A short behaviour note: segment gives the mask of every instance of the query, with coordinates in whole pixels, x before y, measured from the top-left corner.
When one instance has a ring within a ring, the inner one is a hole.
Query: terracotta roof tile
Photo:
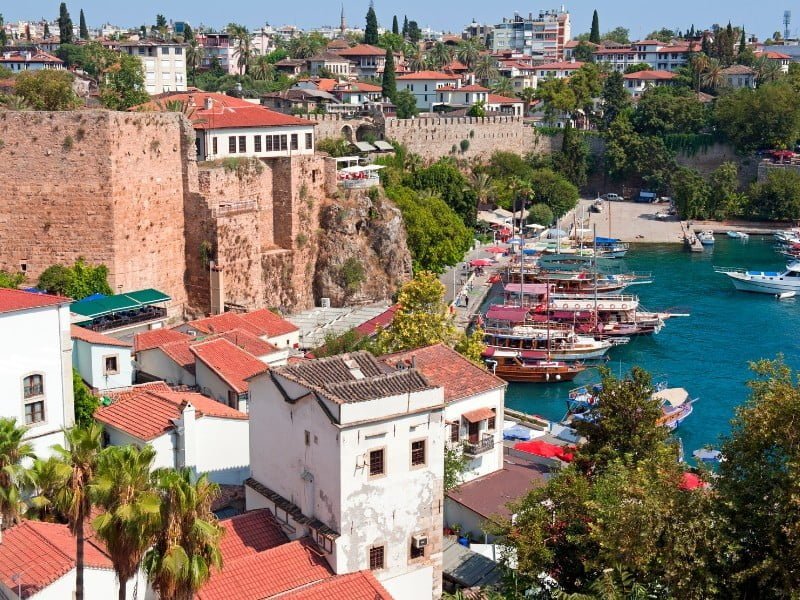
[[[297,327],[288,321],[278,315],[267,309],[262,309],[238,315],[248,324],[261,330],[268,337],[274,337],[298,331]]]
[[[168,391],[155,387],[137,386],[126,391],[108,394],[114,400],[110,405],[101,407],[93,414],[96,420],[131,435],[140,440],[149,441],[174,429],[174,420],[179,418],[184,404],[189,401],[196,409],[196,419],[204,416],[244,420],[248,418],[246,414],[197,393]]]
[[[293,600],[329,600],[336,599],[359,600],[392,600],[392,597],[369,570],[354,573],[335,577],[323,582],[315,584],[305,589],[290,593],[282,597]]]
[[[168,343],[158,347],[164,354],[185,370],[193,374],[195,371],[195,358],[190,349],[192,340],[185,340]]]
[[[536,66],[536,71],[547,70],[576,70],[581,68],[584,63],[579,61],[570,62],[566,61],[560,62],[555,62],[543,64]]]
[[[372,45],[364,44],[357,44],[356,46],[335,50],[336,53],[342,56],[385,56],[386,50]]]
[[[3,531],[3,540],[0,546],[0,580],[6,587],[16,591],[19,583],[13,580],[14,575],[25,573],[21,581],[22,597],[26,598],[34,595],[67,573],[75,567],[75,541],[66,525],[28,521]],[[84,560],[87,567],[106,569],[112,569],[111,561],[98,544],[91,539],[86,542]]]
[[[192,336],[173,329],[159,328],[135,334],[134,339],[134,352],[138,352],[162,346],[167,343],[192,339]]]
[[[258,509],[218,522],[226,530],[220,545],[224,565],[245,556],[256,554],[287,543],[289,540],[272,514],[268,509]]]
[[[458,87],[448,85],[446,86],[441,86],[437,88],[437,91],[444,91],[467,92],[488,92],[490,89],[477,85],[469,85]]]
[[[5,288],[0,288],[0,313],[19,311],[72,303],[69,298],[53,295],[33,293],[15,289]]]
[[[226,339],[215,339],[210,341],[198,343],[190,346],[190,351],[204,364],[221,378],[238,393],[245,393],[248,389],[247,379],[267,370],[267,365],[247,352],[238,347]]]
[[[512,98],[499,95],[495,94],[488,94],[488,104],[514,104],[523,103],[522,99],[516,98]]]
[[[213,337],[219,337],[224,338],[243,350],[256,357],[263,356],[279,351],[279,349],[272,344],[243,329],[233,329]],[[199,340],[195,343],[202,343],[210,338],[206,338],[203,340]]]
[[[420,71],[397,77],[397,80],[457,80],[461,78],[456,75],[433,71]]]
[[[202,333],[210,334],[217,333],[221,333],[235,329],[243,329],[255,335],[260,336],[265,335],[264,331],[260,328],[242,319],[242,314],[230,312],[226,312],[221,314],[192,321],[186,324],[188,327]]]
[[[354,331],[363,336],[372,336],[377,332],[379,328],[385,328],[393,322],[394,316],[400,305],[395,304],[382,313],[356,327]]]
[[[444,388],[445,402],[451,402],[503,387],[506,385],[504,381],[468,360],[453,350],[441,344],[430,346],[406,352],[396,353],[384,356],[380,360],[391,367],[395,367],[399,363],[404,363],[407,367],[412,365],[423,374],[432,385]]]
[[[271,597],[331,578],[333,575],[326,561],[306,538],[284,544],[257,554],[246,556],[225,564],[221,572],[215,572],[206,584],[196,595],[197,600],[258,600]]]
[[[643,70],[645,71],[640,71],[623,75],[623,78],[627,80],[640,80],[644,81],[663,80],[671,80],[677,77],[676,73],[668,71],[654,70]]]
[[[97,345],[124,347],[131,347],[131,344],[104,334],[100,333],[75,325],[71,325],[71,335],[72,339],[83,341],[90,344]]]

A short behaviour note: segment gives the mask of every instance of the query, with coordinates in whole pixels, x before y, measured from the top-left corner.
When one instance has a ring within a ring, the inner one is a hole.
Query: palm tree
[[[152,485],[150,474],[156,451],[149,445],[141,449],[131,446],[111,446],[101,453],[96,476],[90,487],[96,503],[106,511],[94,519],[93,524],[99,538],[105,543],[119,582],[118,599],[125,600],[128,581],[136,575],[145,552],[150,546],[159,521],[160,500]]]
[[[472,68],[477,61],[483,48],[475,38],[470,39],[459,42],[456,52],[457,59],[467,67]]]
[[[753,67],[756,72],[759,85],[777,80],[782,75],[781,67],[778,61],[771,60],[764,56],[760,56],[754,63]]]
[[[198,43],[196,39],[193,39],[189,44],[186,51],[186,58],[187,66],[190,68],[193,79],[196,76],[197,69],[201,66],[205,53],[204,48]]]
[[[413,52],[407,55],[406,61],[408,68],[415,72],[421,71],[427,68],[428,64],[428,60],[423,51],[417,47]]]
[[[696,92],[699,92],[701,83],[702,76],[708,67],[710,59],[706,54],[700,53],[693,55],[690,60],[690,66],[692,78],[692,84]]]
[[[523,114],[527,115],[532,104],[536,99],[536,89],[528,87],[521,90],[515,95],[522,100],[524,104]]]
[[[266,81],[271,79],[274,71],[274,68],[268,57],[263,55],[255,58],[255,59],[251,66],[250,73],[253,79],[260,81]]]
[[[152,547],[144,557],[144,566],[149,580],[162,600],[191,600],[211,576],[212,569],[222,569],[222,560],[219,545],[224,531],[211,511],[211,505],[220,492],[216,484],[209,482],[206,475],[202,475],[194,483],[192,471],[188,469],[177,470],[162,470],[155,473],[154,477],[161,500],[160,525]]]
[[[252,40],[250,33],[246,26],[234,23],[230,23],[227,28],[227,32],[231,38],[235,39],[236,48],[233,54],[237,61],[237,66],[240,72],[239,75],[244,75],[247,71],[254,54],[254,51],[251,44]]]
[[[701,81],[703,86],[715,92],[722,84],[724,80],[723,67],[721,63],[718,59],[713,58],[708,60],[707,64],[701,76]]]
[[[499,75],[497,67],[497,61],[490,55],[486,54],[480,56],[477,61],[474,68],[474,73],[476,77],[483,82],[487,82],[496,79]]]
[[[512,97],[514,93],[514,87],[510,78],[504,77],[501,76],[494,80],[491,86],[491,91],[495,94],[507,97]]]
[[[432,66],[437,69],[440,69],[453,61],[454,52],[453,48],[441,42],[437,42],[429,53],[429,60]]]
[[[25,508],[22,498],[22,490],[28,481],[28,474],[22,464],[24,460],[35,457],[32,444],[22,440],[27,428],[17,426],[15,418],[0,418],[0,515],[2,519],[1,528],[7,528],[17,523]]]
[[[58,514],[57,506],[59,497],[63,494],[71,473],[70,467],[56,457],[52,456],[46,460],[36,459],[29,472],[33,493],[29,501],[32,508],[36,511],[38,519],[48,522],[53,522],[57,520]]]
[[[72,534],[76,537],[76,581],[75,596],[76,600],[82,600],[84,593],[84,562],[85,522],[90,515],[92,504],[88,488],[94,478],[101,449],[102,427],[96,423],[92,423],[87,427],[75,427],[65,431],[66,448],[57,444],[54,449],[61,459],[70,469],[70,476],[57,505],[67,519]]]
[[[493,189],[493,183],[491,177],[486,173],[478,171],[471,174],[470,179],[471,188],[476,195],[479,204],[485,204],[489,197]]]

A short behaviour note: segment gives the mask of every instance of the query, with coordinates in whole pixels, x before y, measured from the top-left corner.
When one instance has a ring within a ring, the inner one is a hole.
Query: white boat
[[[727,233],[728,237],[730,237],[736,239],[740,239],[744,240],[749,239],[749,234],[743,232],[735,231],[728,231]]]
[[[770,271],[749,271],[740,269],[720,268],[715,268],[716,272],[725,274],[731,279],[736,290],[777,295],[786,292],[795,292],[800,291],[800,262],[789,263],[784,272]]]
[[[697,236],[698,240],[700,241],[702,245],[712,245],[715,243],[714,232],[710,230],[700,232]]]
[[[788,292],[784,292],[777,294],[776,293],[776,298],[779,299],[785,299],[792,298],[796,296],[796,292],[794,291],[786,291]]]
[[[779,242],[784,244],[788,244],[800,242],[800,229],[794,227],[793,229],[777,231],[773,234],[775,239]]]
[[[692,454],[695,459],[705,463],[717,463],[725,461],[725,458],[719,450],[708,448],[703,448],[694,451]]]

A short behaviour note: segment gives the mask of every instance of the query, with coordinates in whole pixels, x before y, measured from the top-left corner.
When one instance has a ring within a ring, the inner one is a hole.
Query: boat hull
[[[516,383],[557,383],[573,381],[577,375],[584,371],[586,367],[574,365],[566,365],[556,368],[533,366],[502,366],[498,365],[494,370],[494,374],[505,381]]]
[[[727,273],[736,289],[740,291],[769,294],[773,295],[789,291],[800,291],[800,278],[796,281],[788,281],[784,279],[774,278],[755,278],[739,273]]]

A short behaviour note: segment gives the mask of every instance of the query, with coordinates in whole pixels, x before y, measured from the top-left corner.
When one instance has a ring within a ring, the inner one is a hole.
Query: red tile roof
[[[775,60],[787,60],[791,59],[791,56],[782,53],[771,51],[760,51],[755,53],[756,57],[764,56],[768,59]]]
[[[130,348],[131,344],[104,334],[100,333],[75,325],[71,325],[71,338],[74,340],[79,340],[90,344],[121,347],[126,347]]]
[[[299,591],[282,596],[288,600],[331,600],[336,599],[359,600],[392,600],[392,596],[384,588],[370,571],[362,571],[354,573],[338,576]]]
[[[400,306],[396,304],[386,309],[387,310],[356,327],[354,331],[363,336],[371,336],[377,333],[378,329],[384,329],[390,325],[393,322],[394,316],[399,307]]]
[[[134,339],[134,352],[139,352],[162,346],[170,342],[183,341],[192,339],[192,336],[173,329],[160,328],[151,330],[144,332],[135,334]]]
[[[269,127],[294,126],[314,126],[315,122],[270,110],[259,105],[248,102],[244,100],[218,93],[196,92],[183,92],[160,95],[157,99],[136,107],[130,110],[148,110],[165,111],[167,102],[176,102],[194,103],[194,107],[188,110],[188,116],[195,129],[208,130],[232,128]],[[212,105],[211,109],[205,109],[205,103],[207,99],[211,100]]]
[[[448,85],[446,86],[437,87],[437,91],[444,91],[467,92],[488,92],[490,89],[477,85],[469,85],[460,87],[460,88]]]
[[[298,327],[278,315],[267,309],[262,309],[239,315],[246,323],[259,329],[268,337],[274,337],[298,331]]]
[[[213,573],[210,579],[196,595],[197,600],[258,600],[271,597],[329,579],[333,576],[327,562],[314,547],[310,541],[304,538],[255,554],[247,556],[225,563],[222,571]]]
[[[259,553],[284,544],[288,542],[288,538],[272,514],[268,509],[259,509],[235,516],[229,519],[220,521],[220,525],[226,530],[220,544],[220,550],[223,560],[223,564],[227,564],[237,559]]]
[[[505,97],[500,95],[492,94],[488,94],[488,104],[513,104],[524,103],[521,99],[517,98],[513,98]]]
[[[678,76],[673,72],[668,71],[647,70],[623,75],[624,79],[629,80],[641,80],[645,81],[664,80],[671,80]]]
[[[358,44],[355,46],[343,49],[337,49],[333,51],[341,56],[385,56],[386,50],[378,47],[366,44]]]
[[[274,337],[299,331],[297,327],[274,313],[266,309],[262,309],[248,313],[235,313],[229,312],[189,322],[188,326],[202,333],[221,333],[235,329],[242,329],[261,337]]]
[[[329,78],[304,78],[296,80],[299,82],[308,82],[314,84],[317,89],[321,91],[330,92],[336,87],[339,83],[337,79]]]
[[[409,351],[391,354],[381,357],[381,361],[390,366],[395,366],[399,363],[403,363],[407,366],[413,365],[434,387],[443,387],[445,403],[447,403],[466,398],[505,386],[504,381],[468,360],[453,350],[442,344],[436,344],[431,346]]]
[[[195,373],[195,358],[190,349],[193,340],[182,340],[184,341],[171,342],[158,347],[158,349],[177,364],[183,369],[191,373]]]
[[[443,70],[458,71],[468,71],[469,67],[460,61],[456,59],[443,66]]]
[[[255,357],[264,356],[280,350],[272,344],[261,339],[257,336],[243,329],[234,329],[226,332],[214,337],[221,337],[226,339],[238,347],[244,350]],[[197,342],[206,341],[210,338],[206,338],[203,340]]]
[[[433,71],[421,71],[413,73],[397,77],[397,80],[457,80],[461,78],[456,75]]]
[[[75,568],[75,540],[66,525],[31,521],[24,521],[18,525],[5,530],[0,548],[0,580],[9,589],[16,591],[21,582],[22,597],[26,598],[36,594]],[[112,563],[97,541],[90,539],[85,544],[84,564],[88,567],[112,570]],[[23,574],[20,582],[14,581],[13,576]]]
[[[52,295],[33,293],[15,289],[5,288],[0,288],[0,313],[13,312],[72,303],[69,298]]]
[[[267,370],[267,365],[232,343],[226,339],[215,339],[210,341],[198,343],[191,346],[190,351],[204,364],[216,374],[237,393],[247,392],[248,386],[247,379]]]
[[[60,65],[64,62],[57,57],[43,51],[38,51],[32,52],[30,57],[26,59],[26,52],[22,51],[13,51],[9,53],[0,53],[0,63],[7,62],[20,63],[18,62],[35,63],[43,63]],[[7,58],[6,54],[10,54]]]
[[[131,435],[140,440],[149,441],[172,430],[174,426],[174,420],[179,418],[186,403],[190,403],[196,408],[196,419],[204,416],[220,418],[246,420],[248,415],[195,392],[177,392],[154,386],[136,386],[128,390],[109,394],[114,401],[110,405],[99,408],[94,415],[96,420]]]
[[[538,65],[536,68],[537,71],[546,70],[576,70],[581,68],[584,63],[579,61],[570,62],[568,61],[564,61],[560,62],[555,62]]]

